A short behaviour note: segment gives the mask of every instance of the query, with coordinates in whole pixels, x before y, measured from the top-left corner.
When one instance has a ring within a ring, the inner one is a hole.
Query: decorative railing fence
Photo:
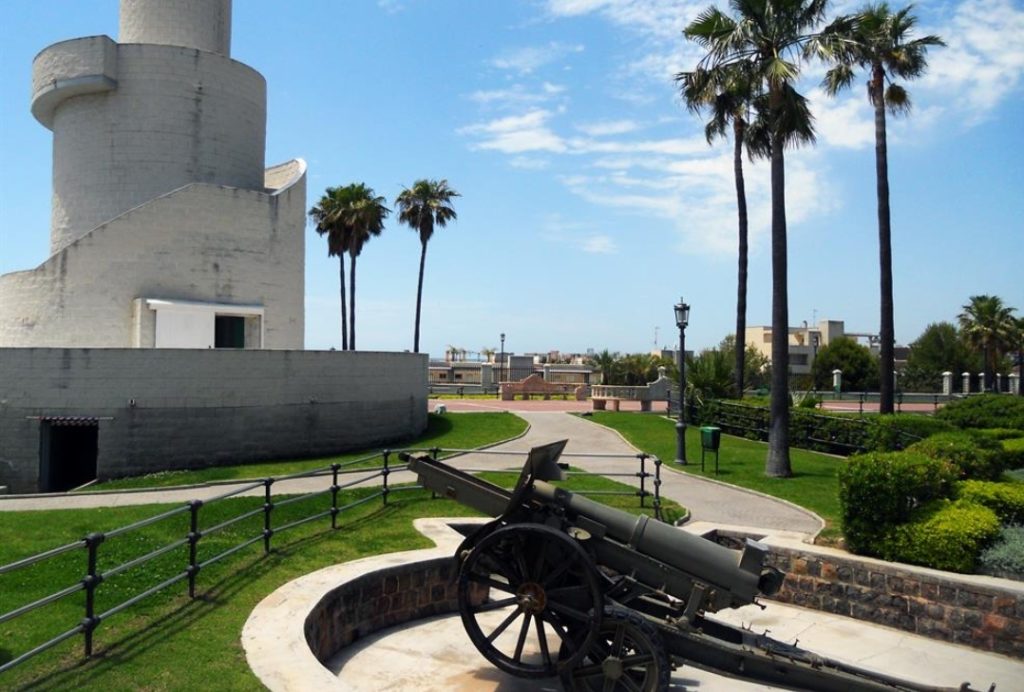
[[[0,566],[0,581],[24,570],[83,551],[84,573],[77,581],[0,614],[0,624],[15,621],[39,609],[84,592],[81,617],[68,625],[67,629],[0,664],[1,674],[73,637],[82,636],[86,658],[93,654],[95,633],[102,623],[157,593],[186,581],[189,597],[194,599],[202,570],[260,542],[265,556],[272,551],[274,536],[311,522],[329,519],[332,530],[339,528],[339,517],[348,510],[378,499],[385,505],[393,492],[420,489],[415,483],[395,485],[388,480],[392,474],[407,469],[407,464],[397,461],[399,452],[426,453],[435,458],[469,453],[485,455],[523,457],[524,452],[413,448],[385,451],[301,473],[238,484],[220,495],[204,500],[194,500],[148,518],[107,531],[90,533],[77,541]],[[592,495],[618,494],[639,497],[642,508],[651,497],[654,516],[661,519],[660,459],[649,455],[565,454],[561,457],[618,458],[639,461],[639,471],[624,470],[600,474],[604,476],[639,478],[638,489],[619,491],[589,491],[581,494]],[[179,537],[118,564],[100,569],[104,546],[162,522],[177,520],[182,524]],[[170,576],[128,597],[99,607],[97,597],[111,580],[159,559],[175,558],[180,561]],[[273,492],[292,481],[323,478],[325,487],[298,494]],[[261,527],[225,542],[210,539],[249,519]],[[227,513],[210,509],[226,505],[226,499],[250,496],[255,508],[224,507]],[[463,468],[466,472],[519,473],[519,469],[495,468]],[[357,486],[370,486],[351,499],[340,494]],[[290,515],[275,521],[285,507],[292,509]],[[303,502],[320,500],[309,507],[302,509]],[[202,551],[209,544],[214,550],[206,556]],[[569,472],[568,476],[591,475],[584,472]]]

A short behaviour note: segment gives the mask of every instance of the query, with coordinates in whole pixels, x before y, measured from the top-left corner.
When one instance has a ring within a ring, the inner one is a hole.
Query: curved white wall
[[[56,252],[95,227],[140,204],[192,182],[210,183],[255,190],[263,190],[266,116],[266,87],[264,77],[249,67],[216,54],[171,46],[130,44],[117,46],[117,84],[113,91],[71,97],[56,105],[53,112],[54,153],[51,252]],[[46,50],[36,60],[46,60]]]
[[[230,56],[231,0],[120,0],[120,13],[119,42],[157,44],[189,47]]]

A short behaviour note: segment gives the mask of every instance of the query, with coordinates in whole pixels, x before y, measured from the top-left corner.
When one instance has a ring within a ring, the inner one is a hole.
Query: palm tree
[[[709,145],[718,137],[725,138],[731,127],[734,147],[734,176],[737,200],[738,224],[738,270],[736,316],[736,335],[745,335],[748,264],[748,219],[742,154],[745,143],[751,158],[766,153],[763,147],[746,141],[747,130],[754,101],[756,83],[748,66],[742,63],[731,68],[715,71],[703,69],[678,73],[675,79],[680,86],[681,94],[688,110],[697,113],[707,109],[711,115],[705,127],[705,135]],[[742,350],[736,349],[734,378],[737,397],[742,398],[744,389],[744,355]]]
[[[998,296],[978,295],[970,297],[969,303],[963,306],[963,311],[958,317],[961,333],[967,343],[982,352],[984,363],[984,389],[991,389],[992,377],[1002,354],[1011,348],[1016,321],[1012,314],[1015,309],[1004,305],[1003,301]]]
[[[615,373],[617,369],[617,363],[620,355],[616,352],[611,352],[605,349],[600,352],[589,356],[586,361],[590,366],[598,369],[601,373],[601,385],[612,384],[616,379]]]
[[[373,237],[382,234],[384,220],[391,211],[385,206],[386,202],[385,197],[375,195],[374,190],[361,183],[356,183],[349,186],[349,202],[343,213],[349,232],[348,250],[350,258],[350,289],[349,293],[350,305],[349,316],[350,320],[349,343],[351,350],[356,350],[356,260],[365,244]]]
[[[877,212],[879,243],[880,281],[880,414],[891,414],[894,410],[894,312],[889,189],[887,153],[886,110],[895,115],[907,114],[911,106],[909,95],[903,87],[891,81],[895,77],[907,80],[919,77],[927,70],[926,54],[929,47],[946,45],[939,37],[931,35],[912,40],[907,40],[917,20],[911,13],[912,5],[893,13],[886,2],[868,5],[855,15],[839,18],[810,49],[835,65],[827,72],[823,84],[827,92],[833,96],[853,82],[855,67],[869,72],[867,87],[868,98],[874,109],[875,133]]]
[[[1016,351],[1016,363],[1018,379],[1018,396],[1024,396],[1024,365],[1024,316],[1016,318],[1014,325],[1014,329],[1012,334],[1013,346]]]
[[[349,228],[342,216],[342,210],[348,203],[349,188],[340,187],[328,187],[318,203],[308,212],[318,234],[327,236],[329,257],[338,256],[339,262],[342,344],[342,350],[348,350],[348,326],[346,301],[345,263],[344,259],[349,243]]]
[[[487,363],[493,363],[494,357],[497,353],[497,349],[490,347],[483,347],[480,351],[481,356],[485,358]]]
[[[432,236],[435,226],[445,227],[449,221],[457,220],[457,215],[451,204],[454,197],[460,196],[458,192],[448,186],[448,180],[434,180],[422,179],[414,182],[411,188],[404,188],[396,199],[400,222],[409,225],[413,230],[418,232],[422,246],[419,267],[414,336],[414,352],[419,352],[420,323],[423,282],[427,244]]]
[[[784,148],[814,141],[813,121],[805,98],[792,86],[799,74],[799,59],[807,44],[814,36],[812,32],[822,20],[827,0],[730,0],[730,5],[738,16],[734,18],[713,7],[704,10],[684,30],[684,35],[708,51],[697,68],[716,72],[746,68],[760,91],[754,105],[761,115],[756,132],[767,142],[771,159],[772,230],[772,377],[770,413],[769,447],[766,462],[766,475],[773,477],[792,476],[788,440],[789,406],[788,383],[788,280]]]

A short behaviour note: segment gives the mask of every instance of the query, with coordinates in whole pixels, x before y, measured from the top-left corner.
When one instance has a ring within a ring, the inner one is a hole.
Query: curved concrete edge
[[[451,556],[464,538],[450,524],[485,523],[488,519],[421,518],[414,521],[415,529],[436,543],[435,548],[378,555],[324,568],[298,578],[280,587],[262,600],[251,613],[242,630],[241,641],[250,669],[271,692],[303,692],[320,689],[348,689],[342,679],[323,666],[314,654],[306,638],[305,625],[307,617],[322,600],[343,584],[373,572],[414,562]]]
[[[802,537],[803,542],[812,543],[826,526],[825,520],[818,514],[793,502],[754,490],[731,484],[718,480],[690,474],[689,476],[699,481],[713,483],[758,497],[783,504],[801,512],[813,518],[819,525],[818,529],[812,534],[800,532],[787,532]],[[590,423],[601,427],[617,435],[626,445],[640,453],[643,451],[637,448],[617,430],[594,421],[590,417],[580,417]],[[671,466],[662,459],[662,466],[676,473],[684,473]],[[774,531],[770,533],[779,533]]]

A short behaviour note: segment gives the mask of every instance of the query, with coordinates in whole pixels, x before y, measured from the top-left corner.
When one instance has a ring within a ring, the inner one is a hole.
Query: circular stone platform
[[[318,689],[369,692],[388,690],[416,692],[547,692],[561,689],[557,680],[524,680],[505,675],[482,657],[469,640],[444,582],[444,570],[462,537],[449,524],[469,524],[475,520],[419,519],[415,527],[439,545],[434,549],[384,555],[325,568],[288,583],[260,602],[243,628],[242,641],[250,667],[272,692]],[[728,623],[768,632],[774,639],[799,645],[821,655],[929,685],[954,687],[967,680],[977,689],[986,689],[994,681],[1001,692],[1023,689],[1024,662],[843,617],[770,602],[764,610],[754,606],[722,611],[712,617]],[[684,665],[672,674],[673,691],[718,692],[779,689],[735,679]],[[419,618],[401,625],[412,614]],[[324,650],[318,659],[313,648]]]

